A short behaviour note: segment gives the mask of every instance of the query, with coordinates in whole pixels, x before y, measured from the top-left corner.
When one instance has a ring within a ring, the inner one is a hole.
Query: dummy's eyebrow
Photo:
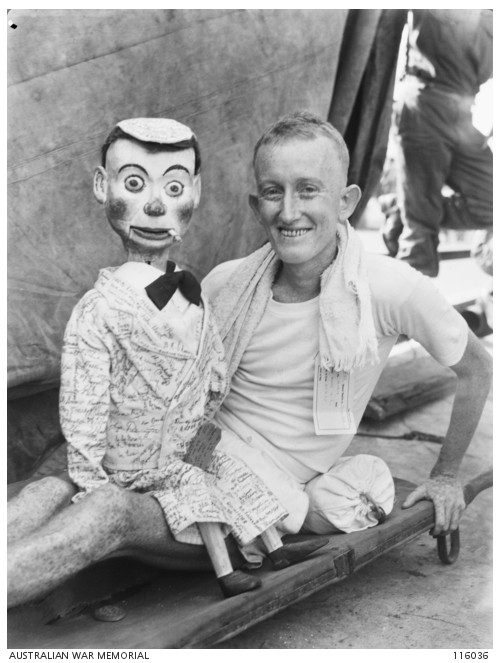
[[[189,174],[190,174],[190,172],[185,166],[178,164],[177,164],[170,166],[163,174],[163,176],[167,174],[169,171],[176,170],[178,169],[183,170]]]
[[[146,170],[146,169],[141,166],[137,164],[126,164],[121,167],[120,168],[118,172],[119,173],[123,170],[127,168],[134,168],[142,170],[147,176],[148,174]]]
[[[126,164],[119,168],[118,173],[127,168],[134,168],[142,170],[147,176],[148,174],[146,169],[138,164]],[[163,174],[163,176],[169,172],[173,170],[182,170],[189,174],[190,174],[189,170],[184,166],[180,164],[176,164],[169,167]]]

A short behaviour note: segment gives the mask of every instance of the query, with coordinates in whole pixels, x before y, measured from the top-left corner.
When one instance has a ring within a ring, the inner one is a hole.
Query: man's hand
[[[437,475],[430,478],[412,492],[403,503],[402,508],[409,508],[422,499],[426,499],[432,501],[434,505],[435,517],[435,523],[431,535],[436,536],[447,533],[458,528],[460,517],[466,506],[464,500],[462,484],[455,478],[442,475]]]
[[[451,368],[456,373],[458,380],[449,426],[437,460],[431,472],[430,478],[412,492],[403,503],[403,509],[412,506],[419,500],[426,499],[434,502],[435,524],[431,532],[434,537],[457,529],[461,515],[465,507],[463,489],[459,481],[455,478],[481,416],[490,389],[492,373],[492,364],[491,357],[472,332],[468,329],[468,340],[462,359]]]

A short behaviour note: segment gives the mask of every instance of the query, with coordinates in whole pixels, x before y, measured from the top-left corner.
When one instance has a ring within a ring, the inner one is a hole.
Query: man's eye
[[[278,200],[281,196],[281,192],[279,189],[272,187],[274,188],[269,188],[265,189],[261,192],[260,197],[265,199],[266,200],[272,200],[270,201]]]
[[[304,197],[309,197],[314,196],[317,192],[317,188],[311,185],[306,185],[302,187],[301,187],[299,191],[299,194]]]
[[[165,189],[168,195],[173,196],[177,196],[181,195],[184,189],[184,185],[181,183],[177,181],[171,181],[173,182],[169,182],[166,186]]]
[[[132,192],[140,192],[144,188],[145,184],[144,180],[140,177],[136,175],[130,175],[125,180],[125,185],[126,189]]]

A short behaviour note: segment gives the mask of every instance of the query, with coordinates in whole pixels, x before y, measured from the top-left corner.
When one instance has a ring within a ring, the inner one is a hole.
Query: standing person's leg
[[[449,183],[456,193],[446,200],[444,207],[445,213],[443,221],[444,227],[462,230],[476,229],[471,248],[471,255],[482,270],[491,276],[493,275],[493,155],[486,138],[473,125],[469,107],[464,109],[463,120],[459,129],[460,139],[455,157],[451,165]],[[476,303],[483,312],[488,327],[493,328],[493,280],[478,299]]]
[[[124,490],[110,484],[97,490],[80,502],[59,512],[46,524],[25,539],[15,541],[8,549],[8,605],[13,606],[44,595],[76,572],[100,560],[120,553],[134,556],[159,564],[165,568],[184,570],[198,570],[210,568],[204,547],[176,542],[168,529],[161,507],[153,497]]]
[[[470,102],[464,99],[460,120],[456,127],[456,147],[450,167],[447,183],[458,195],[446,199],[444,210],[443,227],[465,230],[470,229],[491,229],[493,224],[493,156],[485,136],[478,131],[473,125],[470,109]]]
[[[399,250],[397,257],[407,262],[421,272],[430,276],[436,276],[439,269],[437,248],[439,240],[439,232],[443,216],[443,201],[441,191],[446,181],[452,157],[452,142],[446,124],[452,122],[453,109],[445,103],[446,98],[426,91],[420,94],[418,90],[410,88],[399,118],[399,144],[397,152],[398,182],[398,198],[403,226],[403,231],[399,240]]]

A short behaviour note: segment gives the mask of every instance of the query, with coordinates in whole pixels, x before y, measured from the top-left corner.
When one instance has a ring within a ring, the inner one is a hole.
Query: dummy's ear
[[[259,208],[259,203],[258,196],[254,194],[250,194],[248,198],[249,205],[256,219],[261,224],[261,220]]]
[[[361,190],[357,185],[353,184],[344,188],[341,194],[339,221],[346,221],[353,213],[362,195]]]
[[[194,209],[197,209],[199,205],[201,194],[201,178],[200,174],[198,174],[194,176],[193,185],[194,205]]]
[[[106,170],[100,165],[96,170],[94,174],[94,178],[93,185],[94,195],[96,199],[100,204],[104,204],[106,202],[107,194],[107,185],[108,183]]]

